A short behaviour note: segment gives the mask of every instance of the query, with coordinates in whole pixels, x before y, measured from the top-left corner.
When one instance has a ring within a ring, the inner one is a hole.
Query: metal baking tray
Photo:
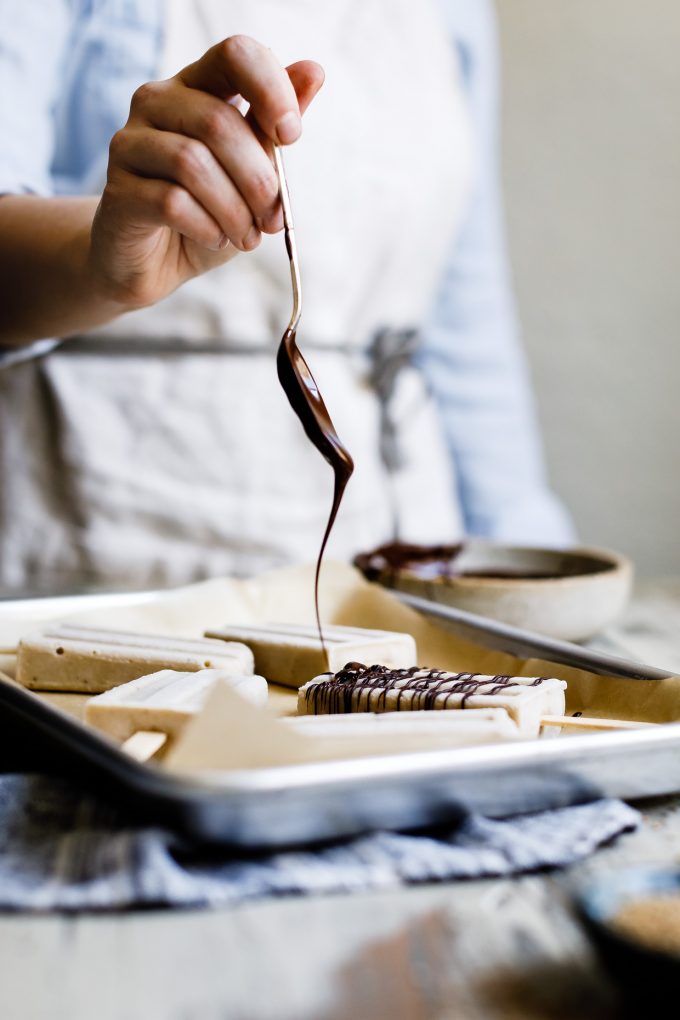
[[[96,732],[17,685],[0,685],[0,770],[62,774],[115,803],[146,824],[165,825],[196,841],[238,847],[273,848],[341,838],[374,829],[414,829],[446,823],[471,810],[497,817],[583,802],[607,795],[635,799],[680,791],[680,722],[652,728],[501,745],[224,773],[195,780],[170,773],[155,765],[137,763]],[[412,597],[403,597],[411,606],[489,647],[581,666],[595,672],[628,678],[660,679],[669,673],[539,636]],[[157,593],[133,596],[79,596],[50,601],[49,610],[70,612],[116,604],[150,601]],[[36,608],[34,600],[0,602],[0,616],[29,614]]]

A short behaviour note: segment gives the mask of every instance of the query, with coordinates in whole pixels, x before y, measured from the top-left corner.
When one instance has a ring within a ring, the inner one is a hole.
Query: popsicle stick
[[[160,749],[167,742],[167,734],[156,731],[149,731],[139,730],[130,737],[121,745],[123,750],[132,757],[141,762],[149,761]]]
[[[578,716],[547,715],[542,717],[541,724],[545,726],[558,726],[568,728],[594,729],[601,730],[624,730],[641,728],[658,725],[656,723],[628,720],[609,719]]]

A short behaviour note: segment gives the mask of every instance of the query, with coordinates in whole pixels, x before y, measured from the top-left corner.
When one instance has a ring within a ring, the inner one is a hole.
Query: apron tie
[[[397,329],[389,327],[383,327],[375,333],[367,352],[369,359],[368,381],[379,398],[381,415],[380,428],[380,453],[386,468],[392,473],[404,466],[404,455],[399,443],[398,424],[393,417],[391,406],[398,376],[401,371],[413,363],[420,341],[419,331],[414,328]]]

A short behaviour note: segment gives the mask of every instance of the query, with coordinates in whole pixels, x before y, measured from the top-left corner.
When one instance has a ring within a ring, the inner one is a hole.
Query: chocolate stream
[[[322,540],[316,566],[314,588],[314,598],[317,627],[324,656],[328,666],[328,657],[322,630],[319,603],[319,578],[324,552],[337,515],[344,492],[354,467],[351,456],[339,438],[313,375],[296,343],[296,331],[301,317],[302,299],[302,287],[294,233],[292,213],[282,154],[279,145],[273,145],[274,162],[278,178],[284,222],[284,237],[290,265],[293,294],[293,309],[289,325],[280,343],[277,355],[277,367],[278,377],[292,407],[302,424],[306,435],[330,465],[334,473],[334,488],[332,506]]]
[[[332,468],[334,475],[334,486],[332,506],[322,540],[316,566],[314,595],[316,620],[323,651],[327,661],[327,655],[321,623],[319,604],[319,577],[324,553],[348,482],[354,470],[353,460],[338,435],[314,377],[297,345],[295,331],[289,328],[283,336],[277,355],[277,368],[279,380],[294,411],[301,423],[308,438]]]

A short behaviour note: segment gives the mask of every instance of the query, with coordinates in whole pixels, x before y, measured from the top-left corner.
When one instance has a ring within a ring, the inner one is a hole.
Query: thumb
[[[324,83],[325,73],[320,65],[313,61],[303,60],[290,65],[286,69],[297,97],[300,113],[304,114]],[[246,114],[246,119],[253,129],[264,149],[271,155],[271,142],[261,129],[255,118],[251,107]]]
[[[315,62],[310,60],[302,60],[288,66],[286,70],[296,93],[301,115],[305,112],[323,85],[325,78],[325,74],[323,68]]]

